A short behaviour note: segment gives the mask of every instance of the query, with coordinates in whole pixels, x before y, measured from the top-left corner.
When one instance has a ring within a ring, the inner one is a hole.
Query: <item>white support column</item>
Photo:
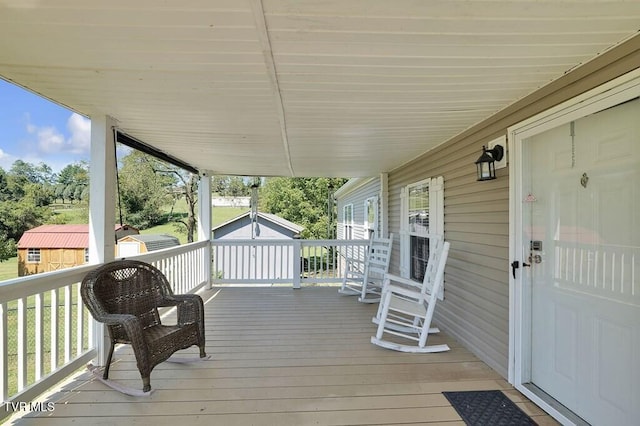
[[[116,122],[110,116],[91,116],[91,147],[90,170],[90,198],[89,221],[89,263],[94,264],[104,263],[115,259],[115,220],[116,170],[115,147],[113,128]],[[96,363],[101,366],[105,364],[109,346],[109,340],[103,325],[94,322],[94,336],[97,353]]]
[[[197,219],[198,233],[198,241],[210,241],[212,237],[211,233],[212,215],[211,184],[211,178],[210,173],[206,172],[201,174],[198,189],[198,215]],[[212,284],[211,276],[212,262],[212,255],[211,244],[209,244],[206,251],[204,264],[206,276],[208,282],[207,287],[210,288]]]

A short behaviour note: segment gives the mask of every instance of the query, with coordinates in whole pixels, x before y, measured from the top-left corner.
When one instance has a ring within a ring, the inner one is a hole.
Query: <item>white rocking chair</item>
[[[359,295],[358,301],[365,303],[375,303],[379,301],[384,277],[388,270],[389,266],[391,250],[393,242],[393,233],[391,233],[388,238],[372,238],[369,244],[363,267],[362,261],[356,258],[347,258],[345,275],[339,293],[345,295]]]
[[[444,271],[449,249],[450,243],[446,242],[437,242],[431,252],[429,257],[424,279],[422,284],[390,274],[386,275],[378,313],[373,321],[378,324],[376,336],[371,338],[372,343],[382,347],[404,352],[421,353],[442,352],[451,349],[446,344],[426,346],[429,334],[438,333],[439,329],[430,326],[432,320],[439,291],[444,281]],[[402,344],[382,339],[385,333],[393,335],[416,342],[418,344]]]

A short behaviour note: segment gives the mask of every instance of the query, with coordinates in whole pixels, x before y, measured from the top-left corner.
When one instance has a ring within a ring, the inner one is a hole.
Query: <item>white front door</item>
[[[533,134],[521,140],[522,172],[519,241],[522,259],[527,266],[521,271],[522,301],[520,314],[522,319],[522,381],[553,405],[558,403],[592,425],[636,425],[640,420],[640,99],[632,100]]]

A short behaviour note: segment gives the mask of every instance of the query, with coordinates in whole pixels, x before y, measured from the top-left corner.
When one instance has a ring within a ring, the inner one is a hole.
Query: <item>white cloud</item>
[[[78,114],[72,113],[69,117],[66,124],[69,136],[67,137],[55,127],[40,127],[30,122],[26,124],[26,129],[29,134],[35,135],[36,139],[35,143],[37,152],[45,156],[50,154],[59,155],[67,154],[78,155],[88,155],[90,150],[91,126],[90,120],[85,118]]]
[[[70,133],[70,136],[67,142],[69,146],[70,151],[75,154],[85,154],[90,151],[91,129],[91,124],[90,120],[76,113],[72,113],[67,122],[67,127]]]
[[[8,170],[17,158],[1,149],[0,150],[0,167],[4,169],[4,170]]]
[[[36,129],[37,143],[39,151],[47,154],[51,153],[56,154],[65,151],[65,137],[53,127],[45,127]]]

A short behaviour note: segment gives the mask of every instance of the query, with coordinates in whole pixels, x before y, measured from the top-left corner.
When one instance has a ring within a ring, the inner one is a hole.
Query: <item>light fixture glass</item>
[[[477,167],[477,181],[483,181],[496,179],[495,168],[495,161],[500,161],[504,155],[504,151],[502,145],[497,145],[492,149],[487,149],[484,145],[482,154],[475,163]]]

